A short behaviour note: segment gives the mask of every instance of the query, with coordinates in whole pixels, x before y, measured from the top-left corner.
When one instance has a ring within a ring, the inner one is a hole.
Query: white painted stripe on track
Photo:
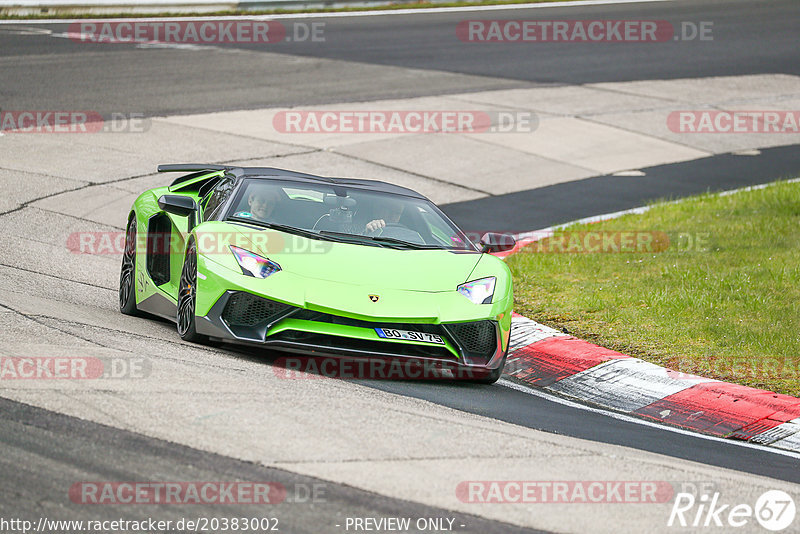
[[[777,448],[782,450],[791,451],[796,451],[800,454],[800,433],[796,433],[788,437],[782,439],[771,444],[771,447]]]
[[[751,441],[767,445],[772,444],[777,441],[782,440],[800,432],[800,425],[794,421],[789,421],[791,422],[783,423],[771,429],[756,435],[751,438]]]
[[[323,13],[307,13],[260,15],[241,15],[216,17],[212,16],[154,17],[109,18],[97,19],[103,22],[134,22],[139,21],[162,22],[188,20],[270,20],[308,18],[340,18],[395,15],[408,15],[432,13],[471,12],[574,7],[645,3],[668,2],[675,0],[578,0],[576,1],[552,2],[521,4],[508,4],[481,6],[466,6],[454,7],[397,9],[374,11],[333,12]],[[65,19],[28,19],[0,20],[0,25],[15,24],[43,24],[68,23],[95,20],[87,18],[67,18]]]
[[[523,386],[505,379],[501,379],[496,384],[569,407],[602,415],[626,422],[659,429],[665,431],[711,441],[747,448],[754,449],[800,460],[800,453],[789,450],[778,449],[740,440],[730,439],[707,435],[684,429],[660,424],[655,422],[600,408],[596,408],[566,399],[538,388]]]
[[[555,337],[568,337],[569,335],[553,328],[541,324],[524,316],[512,317],[511,331],[509,345],[511,349],[516,350],[543,340]]]
[[[632,412],[703,382],[712,382],[713,380],[703,378],[689,379],[678,379],[670,377],[666,369],[651,363],[635,358],[610,360],[560,380],[547,387],[549,390],[624,412]]]

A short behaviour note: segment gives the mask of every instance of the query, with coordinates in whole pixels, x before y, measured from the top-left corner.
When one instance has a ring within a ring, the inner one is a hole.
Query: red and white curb
[[[512,318],[510,349],[504,374],[517,381],[569,398],[617,412],[723,438],[731,438],[800,453],[800,399],[786,395],[674,371],[576,338],[515,313]],[[504,256],[517,251],[523,246],[551,235],[560,226],[519,235],[519,246]],[[625,214],[642,213],[649,208],[644,207],[580,220],[575,223],[588,223],[615,218]],[[719,193],[724,195],[770,186],[766,185]]]
[[[800,453],[800,399],[794,397],[674,371],[579,339],[538,323],[521,315],[513,314],[510,349],[504,374],[517,381],[544,389],[556,394],[619,412],[715,436],[738,439]]]

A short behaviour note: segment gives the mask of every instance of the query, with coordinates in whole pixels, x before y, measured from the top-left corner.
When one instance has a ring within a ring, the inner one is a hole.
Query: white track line
[[[416,8],[367,11],[313,13],[280,14],[266,15],[245,15],[217,17],[212,16],[154,17],[111,18],[97,19],[103,22],[129,22],[144,21],[157,22],[195,20],[273,20],[282,19],[354,17],[421,14],[434,13],[469,12],[512,10],[592,6],[637,3],[667,2],[672,0],[579,0],[575,1],[551,2],[524,4],[486,5],[432,8]],[[30,19],[0,20],[0,25],[9,24],[41,24],[87,22],[94,19],[86,18],[80,19]]]
[[[739,440],[724,438],[702,434],[692,431],[676,427],[664,425],[647,420],[638,418],[620,413],[592,407],[578,402],[574,402],[549,393],[542,389],[520,385],[505,379],[500,379],[498,384],[527,394],[570,407],[603,415],[619,420],[688,436],[757,450],[789,457],[800,460],[800,453],[765,446]]]

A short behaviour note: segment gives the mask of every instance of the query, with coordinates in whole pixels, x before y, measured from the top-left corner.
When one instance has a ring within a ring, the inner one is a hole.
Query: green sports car
[[[119,292],[120,311],[130,315],[148,313],[175,321],[180,337],[190,342],[225,341],[262,346],[306,355],[434,362],[458,371],[454,376],[484,383],[494,383],[501,375],[508,350],[513,296],[510,271],[502,260],[489,254],[514,248],[514,239],[500,234],[485,233],[477,246],[425,196],[404,187],[373,180],[330,178],[272,168],[252,168],[199,164],[159,165],[158,171],[183,174],[168,186],[148,190],[137,198],[128,216]]]

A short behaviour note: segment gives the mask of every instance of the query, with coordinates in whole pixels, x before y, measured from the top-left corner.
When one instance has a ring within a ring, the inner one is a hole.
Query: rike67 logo
[[[667,524],[670,527],[690,527],[694,533],[698,528],[709,527],[718,531],[728,531],[732,528],[752,526],[754,520],[764,528],[774,532],[783,531],[793,524],[796,514],[796,506],[792,497],[783,490],[768,490],[756,500],[755,505],[725,503],[721,501],[719,491],[712,494],[704,493],[697,497],[691,493],[677,493]]]

